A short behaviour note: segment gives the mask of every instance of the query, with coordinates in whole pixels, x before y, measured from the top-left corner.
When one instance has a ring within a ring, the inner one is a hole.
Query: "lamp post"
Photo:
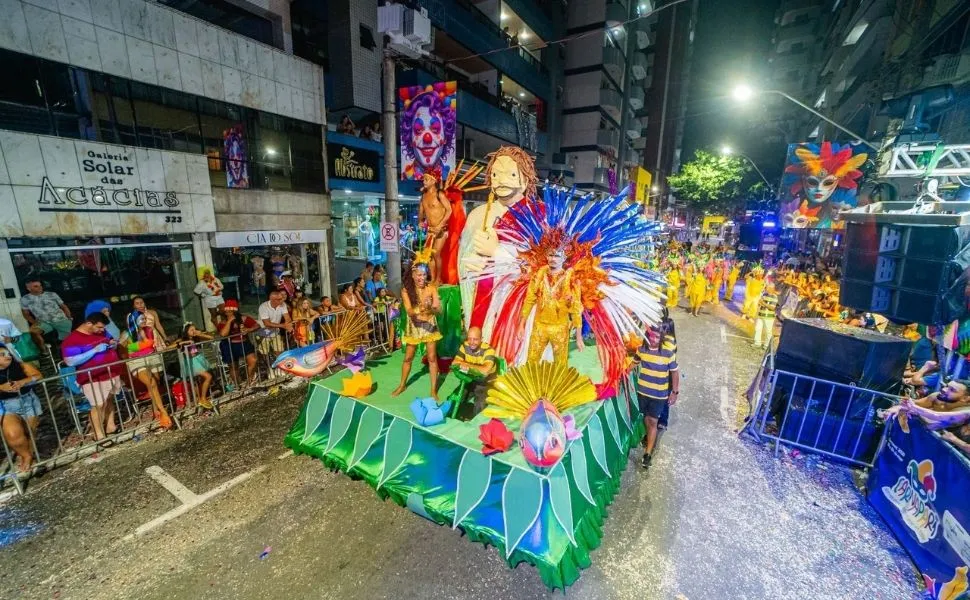
[[[757,165],[750,157],[742,153],[738,152],[737,155],[748,161],[766,184],[769,189],[773,188],[771,184]],[[721,154],[725,156],[731,155],[735,153],[732,147],[726,145],[721,147]]]
[[[778,95],[783,97],[838,129],[879,152],[880,148],[860,135],[850,130],[783,91],[771,89],[757,91],[745,84],[740,84],[734,87],[732,94],[735,99],[741,102],[745,102],[750,99],[757,93]]]

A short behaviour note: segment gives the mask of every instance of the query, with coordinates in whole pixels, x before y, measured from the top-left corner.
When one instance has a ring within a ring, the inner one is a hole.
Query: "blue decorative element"
[[[445,416],[450,409],[451,405],[451,401],[446,401],[440,405],[436,402],[434,398],[429,397],[415,399],[409,406],[418,424],[426,427],[430,427],[444,422]]]
[[[519,441],[524,458],[531,465],[538,468],[548,468],[557,463],[565,450],[567,438],[564,422],[555,407],[548,401],[540,398],[529,410],[523,418],[520,428]]]
[[[509,557],[538,518],[542,506],[543,490],[542,480],[531,473],[514,467],[506,477],[502,493],[503,522],[506,545],[506,558]]]
[[[407,495],[406,504],[407,508],[416,514],[430,521],[435,522],[429,514],[428,514],[424,504],[424,500],[423,496],[415,492],[412,492]]]
[[[459,466],[456,491],[455,512],[453,528],[457,527],[475,508],[483,499],[491,482],[492,468],[492,459],[468,448],[464,454]]]
[[[341,396],[336,401],[331,419],[329,437],[324,453],[328,453],[341,441],[348,431],[353,420],[353,416],[355,403],[352,399]]]

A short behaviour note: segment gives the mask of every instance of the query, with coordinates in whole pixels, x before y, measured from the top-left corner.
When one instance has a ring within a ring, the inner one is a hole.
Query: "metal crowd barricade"
[[[276,335],[265,335],[265,329],[193,343],[196,354],[184,343],[146,357],[131,358],[92,368],[73,369],[61,363],[55,363],[57,374],[39,380],[29,388],[40,400],[42,414],[35,429],[27,429],[33,465],[25,474],[16,472],[17,455],[1,433],[0,438],[6,458],[6,466],[0,465],[0,488],[12,484],[19,494],[24,492],[24,480],[34,474],[90,456],[105,446],[121,443],[159,428],[159,414],[152,409],[151,392],[132,372],[132,363],[145,365],[145,358],[150,358],[149,370],[154,373],[158,395],[175,428],[181,428],[183,418],[199,412],[201,374],[193,369],[193,357],[202,355],[211,379],[207,395],[217,415],[225,403],[259,391],[271,390],[293,379],[290,375],[271,366],[280,353],[296,347],[292,335],[281,329],[272,330]],[[368,356],[384,354],[393,349],[393,327],[388,308],[372,315],[374,330],[366,350]],[[114,408],[116,430],[100,440],[93,439],[92,411],[110,404]],[[78,378],[95,371],[102,372],[108,368],[118,379],[116,386],[80,385]],[[340,310],[315,318],[318,322],[333,318],[345,311]],[[325,373],[333,373],[338,368],[331,365]]]
[[[774,368],[773,359],[769,351],[751,389],[752,410],[744,430],[760,441],[772,440],[776,457],[782,444],[858,466],[871,469],[874,457],[883,440],[885,428],[877,416],[877,411],[898,403],[898,397],[877,391],[834,382]]]

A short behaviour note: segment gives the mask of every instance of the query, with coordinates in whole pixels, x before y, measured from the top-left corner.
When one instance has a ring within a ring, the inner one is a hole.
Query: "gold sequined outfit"
[[[579,290],[571,282],[571,277],[568,271],[553,273],[544,267],[538,275],[529,285],[522,313],[523,319],[527,318],[535,306],[536,312],[528,349],[527,362],[539,362],[547,345],[552,345],[554,363],[567,364],[570,333],[573,327],[580,329],[582,325],[582,304]]]

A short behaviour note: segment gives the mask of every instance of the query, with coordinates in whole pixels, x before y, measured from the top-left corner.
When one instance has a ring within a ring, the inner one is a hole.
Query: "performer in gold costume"
[[[540,269],[538,274],[529,284],[522,312],[522,318],[527,319],[535,307],[536,312],[528,348],[527,362],[539,362],[547,346],[552,345],[554,363],[566,365],[568,357],[568,349],[571,329],[575,327],[577,350],[585,348],[582,336],[582,313],[583,307],[579,288],[572,284],[570,273],[563,268],[565,261],[565,251],[561,248],[556,248],[549,253],[547,266]]]

